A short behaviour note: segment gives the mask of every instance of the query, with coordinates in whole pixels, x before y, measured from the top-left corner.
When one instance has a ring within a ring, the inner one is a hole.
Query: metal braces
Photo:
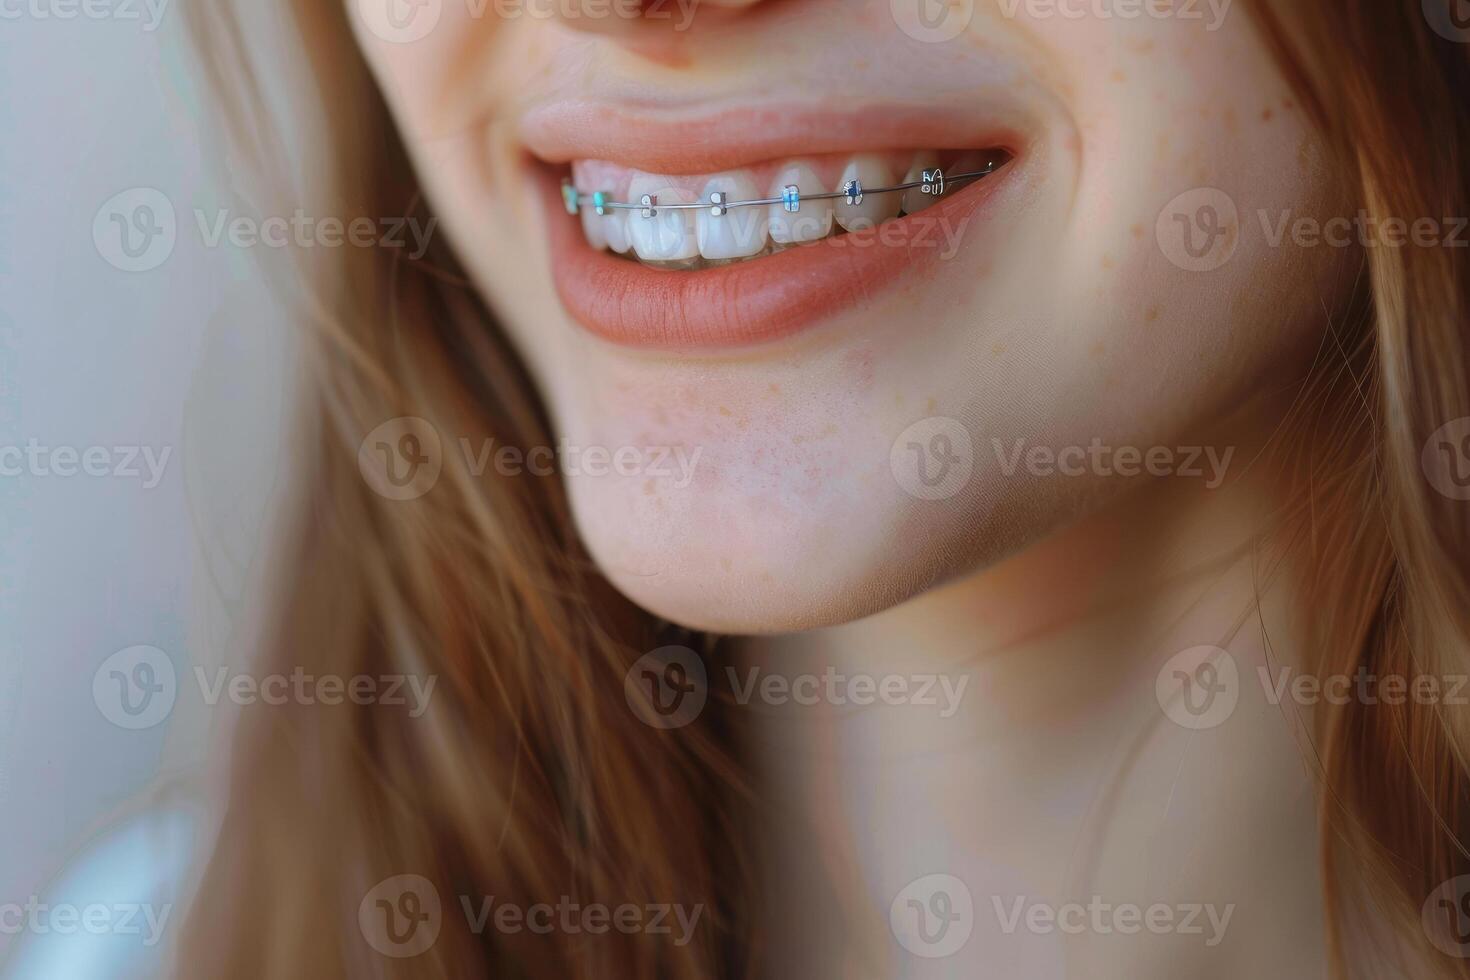
[[[645,194],[635,203],[609,201],[607,192],[581,193],[567,181],[563,181],[561,189],[564,204],[568,214],[577,215],[583,206],[591,206],[597,215],[604,215],[613,210],[637,211],[645,219],[652,219],[662,210],[693,210],[708,209],[712,216],[724,216],[730,209],[781,204],[786,212],[797,213],[804,201],[840,199],[853,206],[860,205],[866,195],[900,192],[917,188],[923,193],[939,196],[955,183],[966,183],[987,176],[998,168],[1002,161],[990,160],[982,170],[946,175],[941,168],[922,170],[921,179],[897,185],[872,189],[864,188],[858,179],[847,180],[842,191],[803,195],[795,184],[785,186],[780,197],[741,201],[729,201],[726,192],[711,192],[708,202],[659,205],[657,195]]]

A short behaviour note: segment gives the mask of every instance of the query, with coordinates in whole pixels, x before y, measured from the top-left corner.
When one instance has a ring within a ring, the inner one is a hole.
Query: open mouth
[[[1006,149],[913,151],[824,156],[765,164],[740,170],[700,176],[674,177],[645,173],[602,161],[576,161],[562,187],[562,201],[569,213],[579,216],[586,244],[659,270],[694,271],[756,260],[796,247],[852,232],[867,231],[927,209],[972,182],[985,179],[1010,158]]]
[[[961,286],[988,255],[1002,252],[1014,230],[1000,216],[1024,208],[1045,158],[1022,112],[995,101],[958,110],[922,106],[823,108],[766,105],[679,113],[562,99],[529,111],[521,122],[529,183],[539,190],[555,288],[569,317],[596,336],[622,346],[689,351],[742,348],[784,338],[850,312],[884,309],[905,289],[911,295],[941,280]],[[960,274],[943,278],[946,266]]]

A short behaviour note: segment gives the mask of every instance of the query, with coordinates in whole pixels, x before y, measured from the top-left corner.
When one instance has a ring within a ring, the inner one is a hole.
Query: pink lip
[[[850,232],[746,262],[698,271],[676,272],[656,270],[590,247],[577,221],[562,207],[557,176],[550,167],[539,167],[538,178],[548,223],[554,281],[564,307],[579,324],[604,340],[630,347],[672,350],[736,348],[778,340],[867,301],[886,288],[937,274],[944,253],[941,221],[962,230],[979,220],[1019,161],[1012,160],[991,176],[970,185],[925,210],[866,231]]]
[[[533,167],[548,221],[554,281],[564,307],[579,324],[603,339],[629,347],[686,350],[736,348],[778,340],[873,299],[883,290],[937,274],[945,251],[944,227],[963,230],[968,241],[1002,188],[1036,147],[1028,133],[1038,132],[1037,121],[999,85],[973,90],[962,106],[865,104],[841,108],[791,104],[714,108],[706,102],[683,106],[656,105],[635,99],[555,99],[528,107],[520,116],[520,136],[531,155],[547,164]],[[751,261],[698,271],[668,272],[593,249],[560,200],[559,183],[567,162],[600,159],[651,173],[690,175],[745,167],[785,159],[876,150],[1005,148],[1013,158],[995,174],[957,190],[925,210],[864,232],[848,233]]]
[[[695,174],[721,171],[779,159],[847,152],[916,149],[1007,148],[1014,154],[1028,142],[1021,127],[1017,109],[977,94],[961,111],[924,106],[868,105],[844,111],[796,106],[753,107],[684,113],[634,111],[606,103],[581,100],[557,101],[531,108],[520,118],[520,138],[534,156],[549,163],[565,163],[579,159],[606,160],[650,173]]]

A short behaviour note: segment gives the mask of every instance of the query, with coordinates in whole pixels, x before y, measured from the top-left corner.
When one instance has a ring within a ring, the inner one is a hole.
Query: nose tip
[[[660,33],[686,32],[695,28],[702,12],[712,20],[726,20],[759,4],[764,0],[557,0],[553,5],[557,19],[567,27],[588,33],[615,36],[648,36]]]

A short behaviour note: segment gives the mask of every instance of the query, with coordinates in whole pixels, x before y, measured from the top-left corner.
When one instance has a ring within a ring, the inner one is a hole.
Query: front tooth
[[[835,209],[836,221],[847,231],[866,229],[898,215],[902,195],[891,193],[865,194],[861,204],[849,204],[846,199],[839,199]],[[850,180],[857,179],[864,188],[879,188],[892,185],[894,181],[892,171],[880,156],[864,155],[853,158],[846,166],[835,190],[841,192]]]
[[[780,245],[819,240],[830,235],[834,216],[833,200],[801,200],[799,212],[789,212],[779,203],[767,206],[768,225],[770,238]],[[825,189],[815,171],[809,166],[802,164],[792,164],[777,174],[766,197],[781,198],[784,188],[789,185],[795,185],[803,195],[824,193]]]
[[[743,258],[759,254],[767,244],[767,209],[763,207],[745,207],[731,208],[722,215],[713,214],[710,206],[694,212],[699,253],[706,259],[726,259]],[[755,200],[759,198],[753,179],[740,174],[721,174],[709,179],[700,198],[701,203],[709,203],[711,193],[723,192],[729,202]]]
[[[923,193],[922,188],[914,187],[902,193],[902,208],[906,214],[913,214],[930,206],[938,201],[939,195]],[[939,167],[938,156],[930,154],[920,154],[914,161],[901,183],[921,182],[924,170],[932,170]]]
[[[609,247],[609,241],[607,225],[610,215],[598,215],[590,202],[579,208],[582,228],[586,239],[593,249],[600,250]]]
[[[607,209],[605,215],[597,216],[593,210],[592,215],[600,222],[609,247],[613,251],[619,254],[626,254],[632,247],[629,225],[630,212],[619,209]]]
[[[625,211],[632,246],[640,259],[666,261],[695,258],[699,253],[694,224],[694,215],[691,210],[671,209],[662,205],[695,203],[694,195],[686,190],[671,187],[664,181],[654,177],[640,176],[633,179],[629,192],[629,203],[637,204],[645,194],[655,196],[657,200],[654,217],[645,218],[639,210]]]

